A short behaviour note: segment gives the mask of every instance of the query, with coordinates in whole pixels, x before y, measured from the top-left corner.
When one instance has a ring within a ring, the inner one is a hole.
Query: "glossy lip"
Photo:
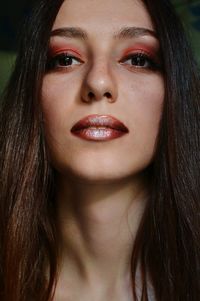
[[[110,115],[101,115],[95,114],[93,115],[89,115],[84,118],[80,120],[72,127],[71,132],[73,134],[77,136],[86,140],[101,141],[105,141],[117,138],[129,132],[128,128],[120,121],[114,117]]]

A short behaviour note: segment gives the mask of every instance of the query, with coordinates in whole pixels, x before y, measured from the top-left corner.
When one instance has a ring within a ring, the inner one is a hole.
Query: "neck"
[[[60,234],[60,273],[66,283],[71,281],[68,279],[76,279],[76,283],[80,283],[97,289],[97,286],[105,289],[118,287],[125,285],[131,281],[131,257],[135,238],[146,203],[148,192],[147,193],[146,179],[142,175],[136,178],[130,178],[115,182],[97,183],[89,183],[85,181],[76,181],[71,178],[58,177],[57,203],[58,231]]]

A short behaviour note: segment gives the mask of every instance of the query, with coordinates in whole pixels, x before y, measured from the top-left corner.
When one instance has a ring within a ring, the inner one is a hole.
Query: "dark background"
[[[21,27],[23,23],[24,17],[30,14],[31,8],[35,2],[34,0],[17,0],[6,0],[1,3],[0,16],[0,91],[2,90],[8,78],[12,68],[15,57],[17,46],[17,34],[19,35]],[[176,9],[178,13],[181,17],[184,23],[187,32],[191,41],[192,46],[195,52],[198,62],[200,62],[200,0],[174,0],[173,2]]]
[[[16,37],[21,25],[22,25],[25,16],[29,15],[31,10],[32,5],[36,2],[33,0],[19,0],[21,1],[13,0],[7,0],[2,3],[1,2],[0,19],[0,50],[7,51],[15,51],[16,49]]]

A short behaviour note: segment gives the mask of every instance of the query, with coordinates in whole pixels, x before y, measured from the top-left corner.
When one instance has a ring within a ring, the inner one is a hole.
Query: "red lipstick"
[[[72,127],[71,132],[74,135],[86,140],[97,141],[106,141],[121,137],[129,132],[128,128],[120,121],[112,116],[108,115],[98,115],[94,114],[96,115],[91,115],[87,116],[79,121]]]

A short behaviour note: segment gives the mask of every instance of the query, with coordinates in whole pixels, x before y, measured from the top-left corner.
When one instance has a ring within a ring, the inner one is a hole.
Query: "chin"
[[[71,161],[70,164],[66,162],[65,164],[56,164],[55,168],[61,177],[66,177],[73,178],[73,180],[79,181],[87,183],[106,183],[117,182],[125,180],[132,178],[139,177],[146,169],[150,163],[149,161],[141,162],[142,161],[129,162],[125,160],[122,161],[110,159],[111,160],[107,160],[99,161],[101,160],[91,161],[93,160],[77,161],[75,162]]]

